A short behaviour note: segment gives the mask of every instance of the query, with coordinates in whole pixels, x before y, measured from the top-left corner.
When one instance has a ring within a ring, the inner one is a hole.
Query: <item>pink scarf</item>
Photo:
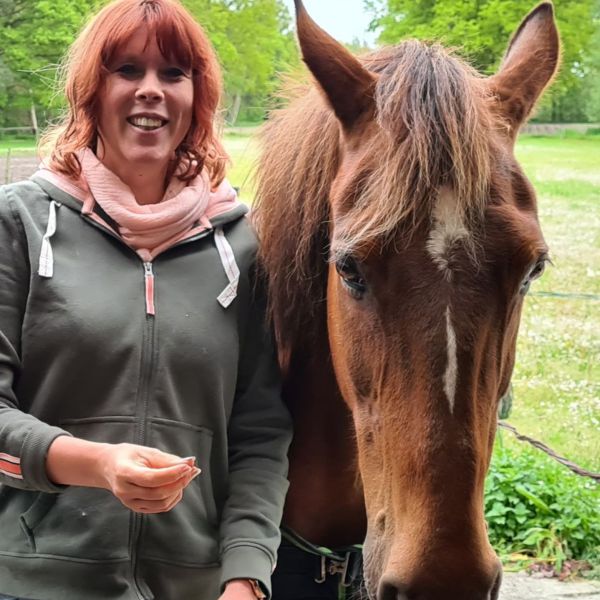
[[[83,202],[82,213],[93,215],[93,208],[95,201],[118,226],[118,232],[125,242],[137,252],[144,261],[151,261],[158,254],[194,232],[212,228],[209,219],[238,205],[236,193],[226,179],[212,192],[207,174],[203,173],[188,184],[175,177],[170,181],[161,203],[145,205],[138,204],[130,188],[116,175],[102,164],[90,149],[86,149],[78,154],[82,169],[80,181],[75,182],[63,175],[42,168],[40,174],[63,190]]]

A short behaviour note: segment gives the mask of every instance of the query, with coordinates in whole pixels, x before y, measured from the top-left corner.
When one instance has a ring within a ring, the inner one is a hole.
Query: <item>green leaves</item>
[[[380,40],[384,43],[397,43],[407,37],[434,40],[455,47],[481,71],[490,75],[497,69],[511,36],[521,21],[536,3],[530,0],[370,0],[366,3],[375,16],[371,27],[380,32]],[[589,89],[598,79],[599,71],[592,69],[593,63],[598,57],[598,49],[594,47],[594,34],[598,40],[598,16],[597,0],[555,0],[554,5],[562,41],[562,68],[559,76],[547,96],[542,108],[543,117],[555,121],[585,119],[587,115],[600,114],[597,92],[591,93]]]
[[[514,450],[499,443],[496,447],[490,471],[486,483],[485,509],[492,545],[501,552],[527,554],[535,558],[554,562],[559,573],[563,561],[567,559],[586,559],[592,561],[600,561],[600,498],[598,486],[590,480],[575,476],[543,455],[527,448]]]
[[[29,108],[32,102],[49,108],[55,95],[55,84],[57,68],[66,50],[78,32],[91,8],[93,0],[5,0],[0,0],[0,58],[4,65],[5,71],[0,72],[0,89],[5,88],[5,105],[13,107],[18,106]],[[3,100],[0,96],[0,108]]]
[[[244,116],[262,117],[270,94],[274,91],[278,83],[278,73],[299,62],[290,15],[282,0],[184,0],[184,4],[205,28],[215,48],[223,69],[229,122],[235,121],[241,103]]]

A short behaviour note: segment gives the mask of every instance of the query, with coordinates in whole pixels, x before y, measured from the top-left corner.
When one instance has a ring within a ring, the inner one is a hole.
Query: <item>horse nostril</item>
[[[485,582],[481,578],[478,583],[458,580],[444,585],[437,581],[413,581],[409,583],[389,574],[382,576],[377,593],[376,600],[446,600],[450,599],[465,600],[499,600],[499,595],[502,579],[502,570],[499,562],[497,567],[489,571]]]
[[[377,595],[377,600],[408,600],[404,594],[401,594],[395,585],[388,581],[383,580],[380,584],[379,589]]]

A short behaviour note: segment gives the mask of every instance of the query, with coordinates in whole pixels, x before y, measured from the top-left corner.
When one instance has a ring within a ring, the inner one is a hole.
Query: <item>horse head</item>
[[[550,3],[542,3],[525,18],[511,41],[498,73],[484,78],[443,48],[410,40],[359,60],[315,24],[300,1],[296,1],[298,35],[304,60],[316,80],[329,119],[322,117],[323,137],[333,130],[336,167],[328,189],[328,227],[327,320],[331,352],[338,384],[353,417],[368,520],[364,571],[370,596],[382,600],[485,600],[497,597],[502,571],[488,540],[483,511],[484,480],[490,462],[496,427],[498,400],[508,388],[515,359],[516,338],[524,296],[548,260],[548,251],[538,223],[535,192],[513,155],[517,131],[556,72],[560,45]]]

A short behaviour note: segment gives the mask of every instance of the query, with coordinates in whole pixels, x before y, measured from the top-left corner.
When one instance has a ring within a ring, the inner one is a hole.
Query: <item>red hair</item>
[[[194,101],[192,121],[189,131],[176,151],[176,160],[173,169],[182,164],[187,167],[181,179],[191,180],[206,168],[214,186],[223,180],[228,157],[218,138],[215,125],[215,120],[222,89],[220,69],[213,49],[203,29],[177,0],[115,0],[100,11],[85,28],[70,48],[65,63],[65,92],[69,107],[62,123],[47,132],[41,144],[50,151],[50,167],[76,179],[82,171],[75,152],[88,146],[95,150],[97,142],[98,96],[106,74],[106,68],[117,49],[129,40],[140,27],[146,27],[149,36],[154,36],[162,55],[174,60],[193,73]]]

